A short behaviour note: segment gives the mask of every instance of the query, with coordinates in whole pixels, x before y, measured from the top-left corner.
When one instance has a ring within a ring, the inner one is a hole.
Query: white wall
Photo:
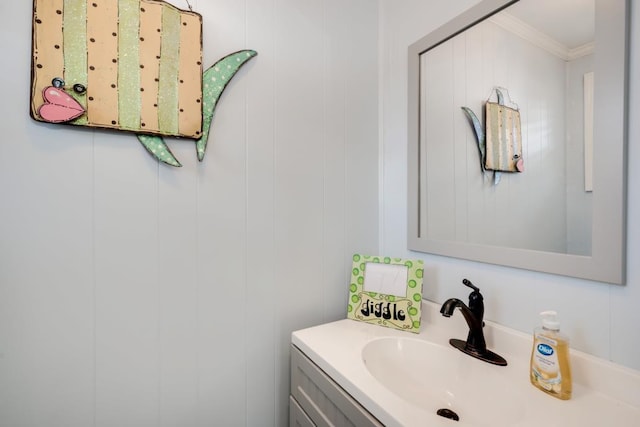
[[[287,421],[290,331],[345,316],[351,253],[378,250],[378,98],[377,3],[367,0],[245,0],[190,0],[195,10],[204,16],[204,58],[206,67],[224,55],[246,47],[260,53],[231,82],[218,107],[205,161],[198,165],[193,142],[185,140],[168,142],[184,167],[178,170],[159,164],[148,155],[133,135],[36,123],[29,118],[31,1],[1,2],[0,9],[6,21],[0,28],[3,90],[0,188],[0,427],[79,426],[283,426]]]
[[[391,0],[381,0],[381,55],[383,90],[381,95],[384,113],[382,118],[383,186],[382,190],[383,206],[381,219],[383,223],[382,246],[384,253],[391,253],[397,256],[418,257],[425,260],[425,298],[439,303],[450,297],[467,298],[468,290],[459,283],[465,277],[481,288],[485,297],[485,312],[488,319],[528,333],[538,324],[538,311],[553,308],[560,312],[563,328],[571,336],[573,347],[636,369],[640,369],[640,317],[637,304],[640,299],[640,267],[636,261],[640,256],[640,224],[634,220],[640,213],[640,172],[632,166],[640,160],[640,124],[634,119],[640,112],[640,85],[636,79],[630,78],[630,91],[628,173],[628,261],[626,286],[617,286],[424,254],[413,253],[406,250],[406,170],[407,160],[406,53],[409,45],[475,3],[471,0],[457,2],[409,0],[403,1],[401,5]],[[640,8],[633,7],[631,23],[631,63],[630,76],[637,76],[640,71]]]

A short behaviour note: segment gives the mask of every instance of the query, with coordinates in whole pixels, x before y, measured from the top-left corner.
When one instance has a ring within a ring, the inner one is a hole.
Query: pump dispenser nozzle
[[[560,331],[560,324],[557,318],[557,312],[552,310],[548,311],[544,311],[540,313],[542,320],[542,325],[544,329],[555,331]]]

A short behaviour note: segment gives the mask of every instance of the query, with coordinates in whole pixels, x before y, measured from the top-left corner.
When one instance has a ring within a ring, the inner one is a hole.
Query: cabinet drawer
[[[312,421],[302,409],[294,398],[290,395],[289,410],[289,427],[316,427]]]
[[[318,427],[370,427],[382,427],[383,425],[309,359],[296,347],[291,345],[291,394],[300,406]]]

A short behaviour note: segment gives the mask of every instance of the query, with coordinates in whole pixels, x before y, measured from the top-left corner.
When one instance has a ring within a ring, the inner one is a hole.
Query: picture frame
[[[350,319],[411,332],[419,333],[421,322],[421,308],[424,265],[422,260],[395,258],[384,256],[375,256],[359,254],[354,254],[352,258],[353,262],[349,290],[349,298],[346,315]]]

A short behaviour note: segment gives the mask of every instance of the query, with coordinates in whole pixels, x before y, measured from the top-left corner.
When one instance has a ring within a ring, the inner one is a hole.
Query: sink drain
[[[437,415],[446,418],[456,421],[459,421],[459,416],[453,411],[447,408],[443,408],[438,410],[437,411]]]

